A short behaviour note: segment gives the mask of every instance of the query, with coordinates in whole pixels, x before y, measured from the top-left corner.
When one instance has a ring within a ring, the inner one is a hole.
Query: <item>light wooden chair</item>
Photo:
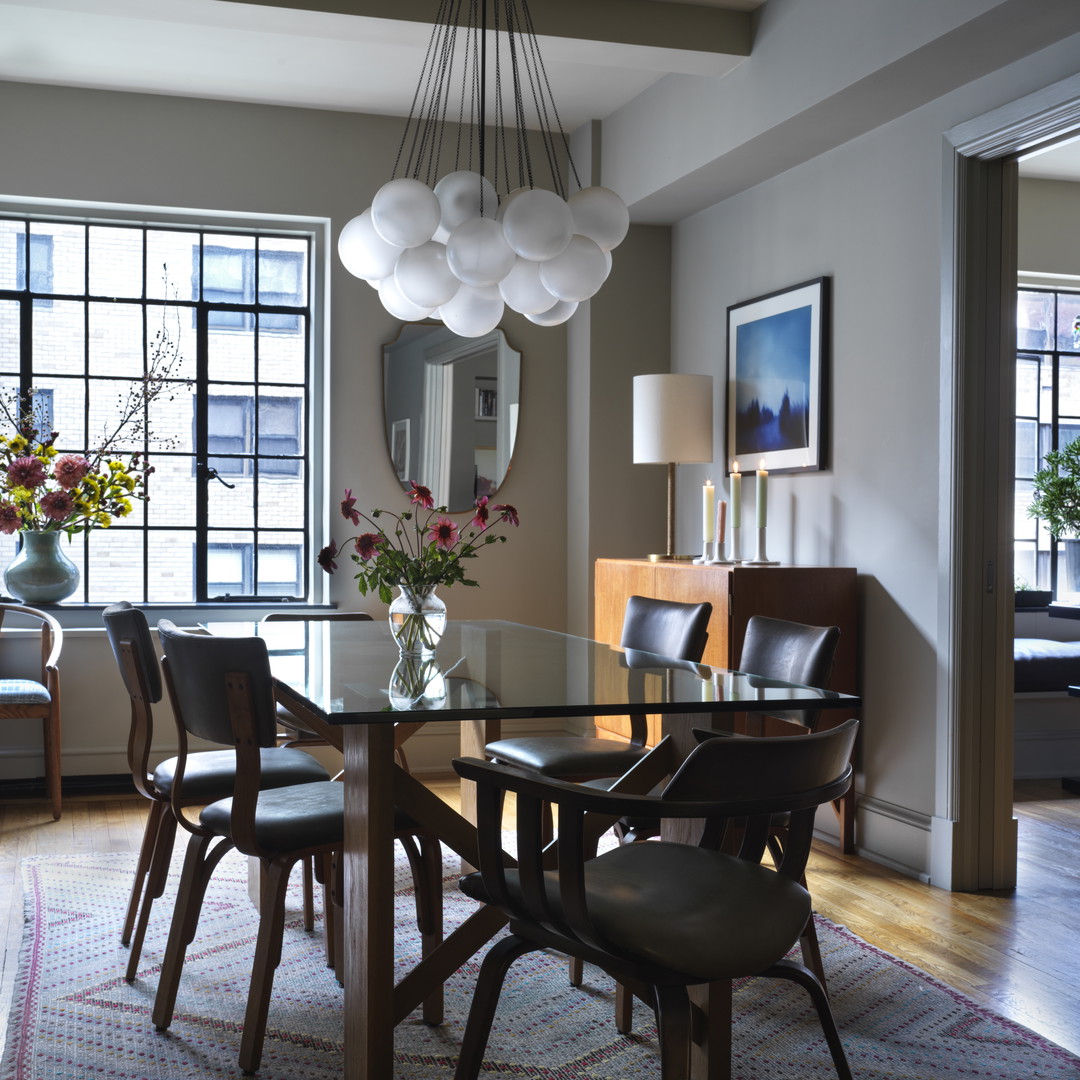
[[[41,632],[40,667],[33,678],[0,678],[0,720],[40,720],[42,724],[45,782],[54,821],[60,818],[62,810],[61,711],[59,661],[63,640],[63,632],[57,620],[47,613],[29,606],[12,603],[0,603],[0,629],[9,615],[15,622],[28,621]]]

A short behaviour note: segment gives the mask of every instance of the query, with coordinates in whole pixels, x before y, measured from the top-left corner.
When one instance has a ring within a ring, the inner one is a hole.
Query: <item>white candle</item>
[[[764,467],[765,463],[763,458],[757,471],[756,490],[756,498],[757,528],[765,528],[767,521],[767,489],[768,473]]]
[[[726,527],[726,516],[727,504],[726,500],[720,500],[717,505],[717,517],[715,539],[717,546],[717,558],[721,555],[725,541]]]
[[[715,516],[715,488],[711,480],[706,480],[703,489],[703,536],[705,542],[712,542],[715,537],[714,528]]]
[[[742,479],[739,469],[739,464],[737,460],[733,462],[733,470],[731,474],[731,524],[733,529],[739,528],[741,524],[741,485]]]

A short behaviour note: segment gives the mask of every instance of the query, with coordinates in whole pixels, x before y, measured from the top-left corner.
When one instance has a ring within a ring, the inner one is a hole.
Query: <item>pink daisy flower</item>
[[[439,517],[436,523],[429,528],[429,540],[435,543],[436,548],[445,551],[451,550],[457,542],[459,535],[459,528],[456,522],[444,517]]]

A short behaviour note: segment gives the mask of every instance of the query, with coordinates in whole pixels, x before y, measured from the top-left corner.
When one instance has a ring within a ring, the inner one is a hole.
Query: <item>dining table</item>
[[[204,622],[212,635],[259,635],[266,640],[278,701],[342,750],[344,760],[345,810],[343,896],[344,1080],[389,1080],[394,1074],[394,1028],[507,923],[499,909],[482,906],[396,984],[394,974],[394,806],[431,830],[468,865],[477,865],[474,793],[464,782],[460,814],[398,764],[394,753],[419,726],[436,720],[457,724],[461,757],[484,757],[484,744],[502,737],[502,721],[617,716],[633,712],[658,716],[676,756],[685,756],[697,742],[692,729],[729,730],[737,714],[839,709],[841,720],[862,704],[857,696],[626,650],[586,638],[501,620],[449,621],[434,657],[402,658],[385,621]],[[694,1080],[711,1080],[707,1051],[695,1057]],[[637,790],[660,779],[638,769],[632,784],[615,790]]]

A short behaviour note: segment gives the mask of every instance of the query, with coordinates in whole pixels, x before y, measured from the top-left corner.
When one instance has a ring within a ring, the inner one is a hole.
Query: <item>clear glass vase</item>
[[[402,657],[394,669],[388,693],[392,709],[399,711],[424,711],[444,708],[447,698],[447,686],[445,677],[438,663],[432,658]]]
[[[402,657],[423,657],[433,655],[446,627],[446,605],[435,593],[435,586],[416,588],[401,584],[398,593],[389,606],[389,623]]]
[[[10,595],[25,603],[56,603],[70,596],[78,586],[80,578],[79,569],[62,550],[60,542],[64,534],[56,531],[44,532],[25,530],[20,533],[21,546],[19,551],[4,572],[4,586]]]

